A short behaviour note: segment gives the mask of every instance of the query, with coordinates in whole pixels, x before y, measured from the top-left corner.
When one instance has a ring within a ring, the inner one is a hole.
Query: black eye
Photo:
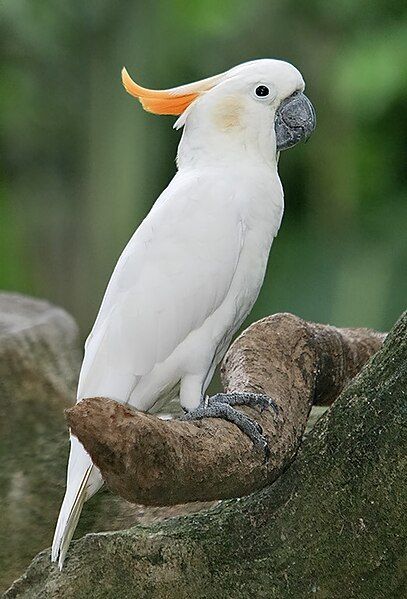
[[[255,94],[259,97],[265,97],[269,95],[269,88],[263,85],[259,85],[255,90]]]

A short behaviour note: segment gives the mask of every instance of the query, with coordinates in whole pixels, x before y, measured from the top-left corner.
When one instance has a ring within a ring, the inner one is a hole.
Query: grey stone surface
[[[54,523],[63,487],[67,435],[63,409],[73,403],[80,360],[77,326],[72,318],[63,310],[44,301],[28,298],[17,294],[1,293],[0,298],[0,538],[0,589],[10,583],[35,552],[50,543]]]

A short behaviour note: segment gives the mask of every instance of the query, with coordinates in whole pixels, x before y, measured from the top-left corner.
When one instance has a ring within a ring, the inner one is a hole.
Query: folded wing
[[[136,232],[120,258],[107,289],[97,320],[87,342],[77,399],[94,394],[96,386],[100,396],[104,380],[111,396],[126,402],[125,390],[160,362],[164,361],[191,332],[202,326],[205,320],[222,304],[229,290],[237,265],[242,244],[242,228],[233,208],[233,197],[222,197],[218,185],[197,185],[194,179],[179,181],[176,177]],[[117,385],[117,397],[110,389]]]

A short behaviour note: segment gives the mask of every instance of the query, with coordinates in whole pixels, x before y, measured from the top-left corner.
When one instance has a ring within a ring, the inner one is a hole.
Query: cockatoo
[[[126,246],[114,269],[93,328],[85,344],[85,352],[78,385],[77,400],[101,395],[146,412],[177,397],[188,418],[223,417],[233,422],[249,435],[255,444],[264,441],[258,426],[247,416],[232,407],[239,404],[264,405],[264,397],[251,394],[217,395],[209,399],[204,396],[216,367],[224,355],[235,333],[251,310],[261,288],[272,243],[279,229],[283,213],[283,191],[277,168],[279,152],[307,139],[315,128],[315,114],[312,104],[304,94],[304,81],[299,71],[286,61],[263,59],[242,64],[218,75],[167,90],[150,90],[133,82],[125,68],[121,73],[124,87],[148,112],[180,116],[173,127],[183,130],[177,153],[177,172]],[[52,547],[52,558],[61,568],[84,503],[103,485],[101,474],[77,438],[71,435],[66,491],[59,515]]]

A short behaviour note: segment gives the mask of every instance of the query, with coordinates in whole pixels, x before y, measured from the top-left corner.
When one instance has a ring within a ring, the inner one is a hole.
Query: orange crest
[[[193,83],[166,90],[154,90],[142,87],[133,81],[125,67],[122,70],[122,82],[127,92],[138,99],[145,110],[155,114],[179,115],[201,94],[210,89],[223,78],[223,74],[212,77]]]

